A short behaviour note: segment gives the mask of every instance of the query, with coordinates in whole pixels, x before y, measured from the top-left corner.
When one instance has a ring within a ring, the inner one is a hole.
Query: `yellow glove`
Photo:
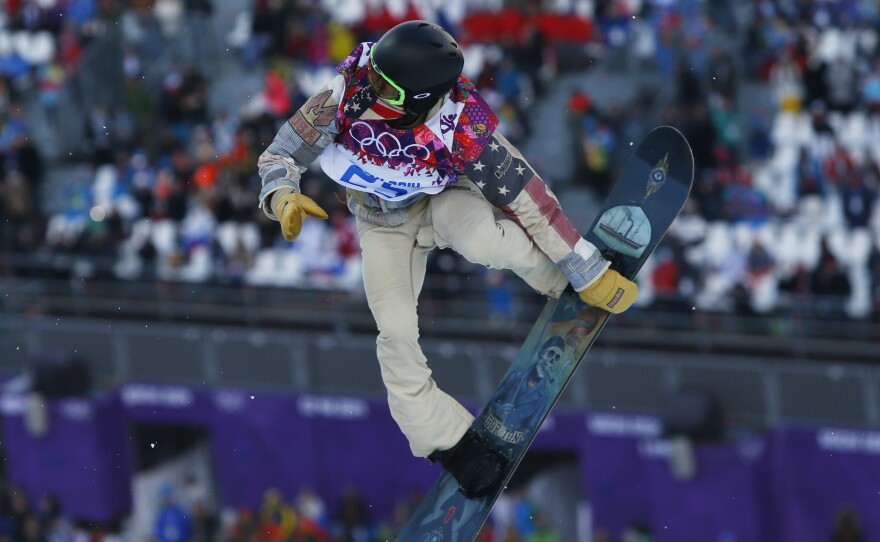
[[[281,229],[285,240],[292,241],[296,239],[300,233],[304,219],[306,215],[322,219],[327,219],[329,215],[316,202],[307,196],[295,193],[290,193],[281,197],[275,208],[275,214],[281,225]]]
[[[609,268],[603,275],[591,285],[578,293],[582,301],[589,305],[600,308],[615,314],[623,312],[629,308],[635,301],[638,293],[638,288],[636,284],[623,276],[618,272]]]

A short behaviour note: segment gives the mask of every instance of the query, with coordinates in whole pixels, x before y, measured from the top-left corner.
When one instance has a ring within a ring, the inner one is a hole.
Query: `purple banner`
[[[760,438],[750,438],[734,444],[707,444],[690,449],[678,450],[668,441],[643,442],[646,470],[651,516],[649,524],[653,526],[656,542],[697,542],[723,540],[770,542],[765,536],[766,486],[767,442]],[[675,465],[676,460],[685,463],[680,472]]]
[[[581,445],[585,434],[584,415],[583,411],[575,412],[557,408],[547,417],[530,449],[538,451],[543,450],[559,450],[577,452]]]
[[[266,487],[278,487],[287,498],[292,498],[301,487],[310,487],[320,494],[332,508],[347,486],[355,486],[372,506],[376,517],[389,517],[396,501],[415,489],[425,490],[439,473],[438,468],[412,456],[405,440],[391,418],[384,403],[360,398],[342,397],[273,395],[262,392],[247,393],[226,390],[215,393],[217,412],[212,429],[212,447],[216,464],[225,466],[216,472],[223,504],[234,506],[256,506],[261,500]]]
[[[96,399],[70,399],[50,402],[42,419],[38,409],[28,411],[25,397],[13,394],[2,396],[3,434],[9,480],[24,487],[31,497],[52,492],[71,517],[96,521],[116,519],[130,513],[133,453],[129,441],[131,423],[184,424],[202,427],[209,436],[220,505],[258,507],[267,488],[276,487],[290,500],[302,487],[310,487],[322,496],[333,514],[345,488],[354,485],[370,505],[374,518],[390,518],[395,503],[415,489],[426,490],[440,472],[438,467],[410,455],[408,444],[391,418],[385,400],[272,393],[257,391],[132,384]],[[534,443],[535,450],[572,451],[580,456],[583,489],[592,510],[594,530],[605,530],[617,538],[627,526],[649,525],[657,542],[717,541],[725,536],[741,542],[796,542],[829,538],[837,511],[846,505],[858,511],[865,533],[880,533],[880,432],[848,429],[779,428],[766,435],[723,444],[695,446],[691,456],[679,454],[671,442],[660,439],[661,423],[649,416],[554,411]]]
[[[616,539],[626,527],[633,525],[648,524],[651,518],[650,495],[648,489],[648,481],[641,443],[648,442],[660,435],[661,424],[655,418],[606,414],[593,414],[586,417],[584,433],[580,450],[583,482],[587,499],[592,507],[594,530],[611,532]]]
[[[54,401],[47,404],[43,423],[37,409],[28,406],[24,397],[3,397],[3,428],[8,476],[11,483],[22,486],[33,499],[46,493],[57,497],[64,510],[74,517],[95,521],[107,521],[121,517],[129,512],[131,505],[130,481],[131,473],[127,447],[127,437],[118,398],[114,395],[95,400],[69,399]]]
[[[876,540],[880,535],[880,431],[837,428],[808,429],[804,428],[781,428],[772,434],[772,500],[774,504],[774,528],[784,535],[784,540],[790,542],[817,539],[830,539],[836,513],[843,507],[851,507],[857,511],[866,540]]]

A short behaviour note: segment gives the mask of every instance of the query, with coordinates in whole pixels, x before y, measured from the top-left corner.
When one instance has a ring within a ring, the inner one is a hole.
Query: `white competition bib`
[[[358,154],[337,143],[330,144],[322,153],[320,163],[323,171],[333,180],[344,187],[373,194],[387,201],[397,201],[404,200],[417,193],[432,194],[440,193],[449,181],[449,177],[441,179],[439,172],[435,168],[415,167],[416,159],[428,159],[432,151],[428,146],[414,143],[404,146],[393,133],[387,132],[376,133],[369,123],[357,120],[351,125],[350,136],[364,153],[384,159],[385,164],[379,165],[363,160]],[[457,103],[447,100],[437,113],[425,124],[441,140],[451,153],[454,130],[465,103]]]

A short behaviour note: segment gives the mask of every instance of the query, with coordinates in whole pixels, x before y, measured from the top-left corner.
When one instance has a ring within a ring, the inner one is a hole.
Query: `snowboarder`
[[[347,206],[356,218],[362,253],[363,277],[368,303],[378,327],[377,354],[392,416],[408,439],[413,455],[437,461],[455,478],[468,498],[489,494],[502,480],[506,458],[469,429],[474,418],[463,406],[436,386],[419,343],[417,300],[423,284],[428,253],[435,247],[452,248],[471,262],[499,269],[510,269],[540,293],[557,298],[570,283],[584,302],[616,314],[629,308],[637,296],[637,286],[617,272],[571,225],[554,194],[509,141],[495,130],[499,120],[469,80],[461,75],[464,59],[455,39],[438,25],[419,20],[400,23],[375,42],[361,43],[338,67],[339,74],[318,91],[282,126],[257,163],[263,184],[259,204],[268,217],[279,221],[285,240],[294,241],[306,216],[327,219],[327,212],[300,191],[300,175],[317,158],[328,177],[346,188]],[[508,218],[495,219],[494,210],[499,208]]]

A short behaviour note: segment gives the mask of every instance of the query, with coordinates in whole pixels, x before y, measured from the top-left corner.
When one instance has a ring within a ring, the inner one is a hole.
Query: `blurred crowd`
[[[55,499],[46,494],[35,499],[18,487],[13,486],[0,492],[0,542],[215,542],[393,542],[423,495],[418,490],[400,499],[389,518],[376,517],[369,504],[355,487],[346,488],[336,507],[328,506],[320,496],[309,488],[301,488],[294,496],[287,498],[276,488],[267,489],[259,506],[219,510],[202,500],[189,501],[170,486],[161,488],[158,496],[151,533],[141,541],[129,530],[125,518],[106,523],[79,521],[66,515]],[[562,542],[552,527],[545,512],[525,496],[525,492],[519,491],[505,497],[502,507],[510,509],[510,517],[502,522],[495,513],[480,532],[477,542]]]
[[[660,122],[680,128],[693,147],[696,170],[693,196],[639,283],[655,303],[670,307],[720,309],[751,314],[779,311],[825,317],[880,316],[880,213],[877,205],[880,180],[880,49],[878,45],[878,6],[872,2],[778,2],[766,0],[738,6],[720,2],[682,2],[674,10],[644,2],[640,10],[622,13],[630,40],[623,62],[629,70],[647,70],[674,84],[665,103],[662,89],[646,87],[631,102],[596,106],[588,88],[573,91],[568,104],[580,162],[575,182],[583,178],[599,195],[607,192],[632,144],[646,130],[653,111]]]
[[[100,526],[74,521],[64,514],[58,502],[50,495],[35,496],[26,494],[22,488],[16,486],[4,487],[0,484],[0,541],[7,542],[88,542],[92,540],[107,542],[122,541],[120,537],[112,533],[114,526]]]
[[[287,498],[277,489],[271,488],[266,491],[260,504],[256,508],[245,507],[218,511],[201,500],[189,502],[170,488],[162,489],[158,497],[151,534],[140,540],[134,539],[124,519],[101,524],[69,518],[51,495],[29,496],[18,486],[0,488],[0,542],[380,542],[393,542],[424,494],[415,490],[398,501],[390,518],[377,518],[371,512],[371,507],[355,487],[348,487],[335,507],[328,507],[320,496],[308,488],[301,488],[294,497]],[[560,534],[554,529],[546,510],[521,487],[504,493],[474,542],[562,542]],[[868,539],[862,529],[859,515],[853,507],[843,506],[837,510],[830,539],[834,542],[862,542]],[[601,526],[592,534],[595,542],[651,542],[654,538],[650,527],[640,524],[628,525],[617,537]],[[718,542],[737,542],[737,537],[728,532],[719,534]]]
[[[183,22],[210,21],[223,4],[191,0],[120,2],[113,0],[7,0],[0,30],[52,36],[58,48],[48,60],[0,52],[0,274],[118,280],[168,280],[252,285],[359,289],[361,272],[356,233],[335,186],[315,167],[304,175],[303,190],[332,212],[329,222],[307,221],[297,243],[283,243],[277,227],[255,207],[260,186],[255,163],[278,129],[360,41],[373,40],[399,21],[417,17],[435,19],[456,34],[466,51],[466,71],[502,119],[500,130],[517,144],[530,142],[537,121],[535,108],[562,75],[597,69],[656,74],[662,85],[640,89],[627,104],[598,98],[599,89],[577,88],[558,112],[560,123],[567,121],[577,166],[569,179],[549,179],[558,195],[585,190],[602,199],[632,147],[653,125],[664,123],[681,128],[693,146],[697,171],[693,197],[640,279],[644,305],[760,313],[797,310],[821,316],[880,317],[880,212],[877,205],[880,169],[880,64],[877,3],[867,0],[826,3],[755,0],[737,5],[714,1],[504,2],[384,3],[252,0],[223,35],[206,23],[189,59],[171,59],[158,75],[150,61],[164,44],[184,39]],[[94,103],[64,82],[76,74],[81,51],[101,37],[97,30],[116,23],[122,26],[123,40],[118,99]],[[76,147],[60,161],[49,162],[32,134],[37,120],[24,115],[24,104],[37,99],[52,124],[59,93],[83,103],[84,120]],[[260,77],[261,90],[234,108],[215,105],[216,64]],[[494,315],[509,316],[516,288],[496,273],[485,271]],[[474,271],[459,258],[435,250],[430,269],[451,274]],[[53,184],[50,199],[44,186],[49,169],[61,166],[75,173],[69,181]]]

